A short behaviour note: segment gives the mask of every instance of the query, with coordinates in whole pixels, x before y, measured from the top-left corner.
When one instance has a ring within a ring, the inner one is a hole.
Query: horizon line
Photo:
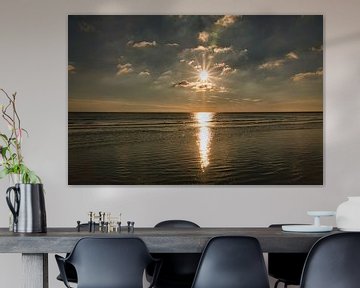
[[[316,110],[318,111],[191,111],[187,112],[183,111],[135,111],[68,111],[68,113],[322,113],[325,111],[321,110]]]

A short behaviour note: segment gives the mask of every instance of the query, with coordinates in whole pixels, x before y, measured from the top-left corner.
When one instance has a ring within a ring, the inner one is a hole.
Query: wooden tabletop
[[[302,233],[284,232],[278,227],[274,228],[184,228],[180,229],[156,228],[135,228],[134,232],[128,232],[126,228],[122,229],[122,232],[113,232],[109,233],[84,231],[78,232],[76,228],[48,228],[48,233],[43,233],[23,234],[10,232],[5,228],[0,228],[0,253],[61,253],[70,252],[78,240],[83,237],[140,237],[146,244],[150,252],[155,253],[200,253],[209,239],[216,236],[227,235],[236,235],[251,236],[258,239],[262,248],[263,252],[308,252],[314,243],[323,236],[339,232],[335,230],[329,233]]]

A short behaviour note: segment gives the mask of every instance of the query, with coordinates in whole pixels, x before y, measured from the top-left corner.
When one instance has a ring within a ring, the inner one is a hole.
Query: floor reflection
[[[212,134],[210,126],[214,115],[214,113],[210,112],[197,112],[199,113],[194,113],[194,117],[199,128],[199,130],[197,134],[197,143],[199,148],[200,164],[202,171],[204,172],[206,168],[209,164],[210,163],[209,156],[211,145]]]

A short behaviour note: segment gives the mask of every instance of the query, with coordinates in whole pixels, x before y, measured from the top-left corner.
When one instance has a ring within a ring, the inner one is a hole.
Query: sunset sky
[[[323,111],[323,16],[112,16],[69,16],[68,67],[69,111],[120,112],[248,112]]]

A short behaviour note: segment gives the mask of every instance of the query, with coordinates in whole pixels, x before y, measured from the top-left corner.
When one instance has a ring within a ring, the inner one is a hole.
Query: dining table
[[[58,227],[56,228],[48,228],[46,233],[28,233],[24,234],[11,232],[8,228],[0,228],[0,253],[22,253],[22,279],[24,288],[48,288],[48,253],[67,253],[71,251],[78,240],[84,237],[137,237],[143,240],[147,246],[150,253],[201,253],[209,239],[218,236],[234,235],[245,236],[251,236],[257,238],[264,253],[274,252],[279,253],[301,253],[308,252],[316,241],[325,236],[340,232],[336,229],[330,232],[322,233],[286,232],[282,231],[281,227],[232,227],[200,228],[135,228],[130,230],[125,227],[119,231],[109,232],[95,231],[90,231],[87,229],[78,230],[77,228]]]

